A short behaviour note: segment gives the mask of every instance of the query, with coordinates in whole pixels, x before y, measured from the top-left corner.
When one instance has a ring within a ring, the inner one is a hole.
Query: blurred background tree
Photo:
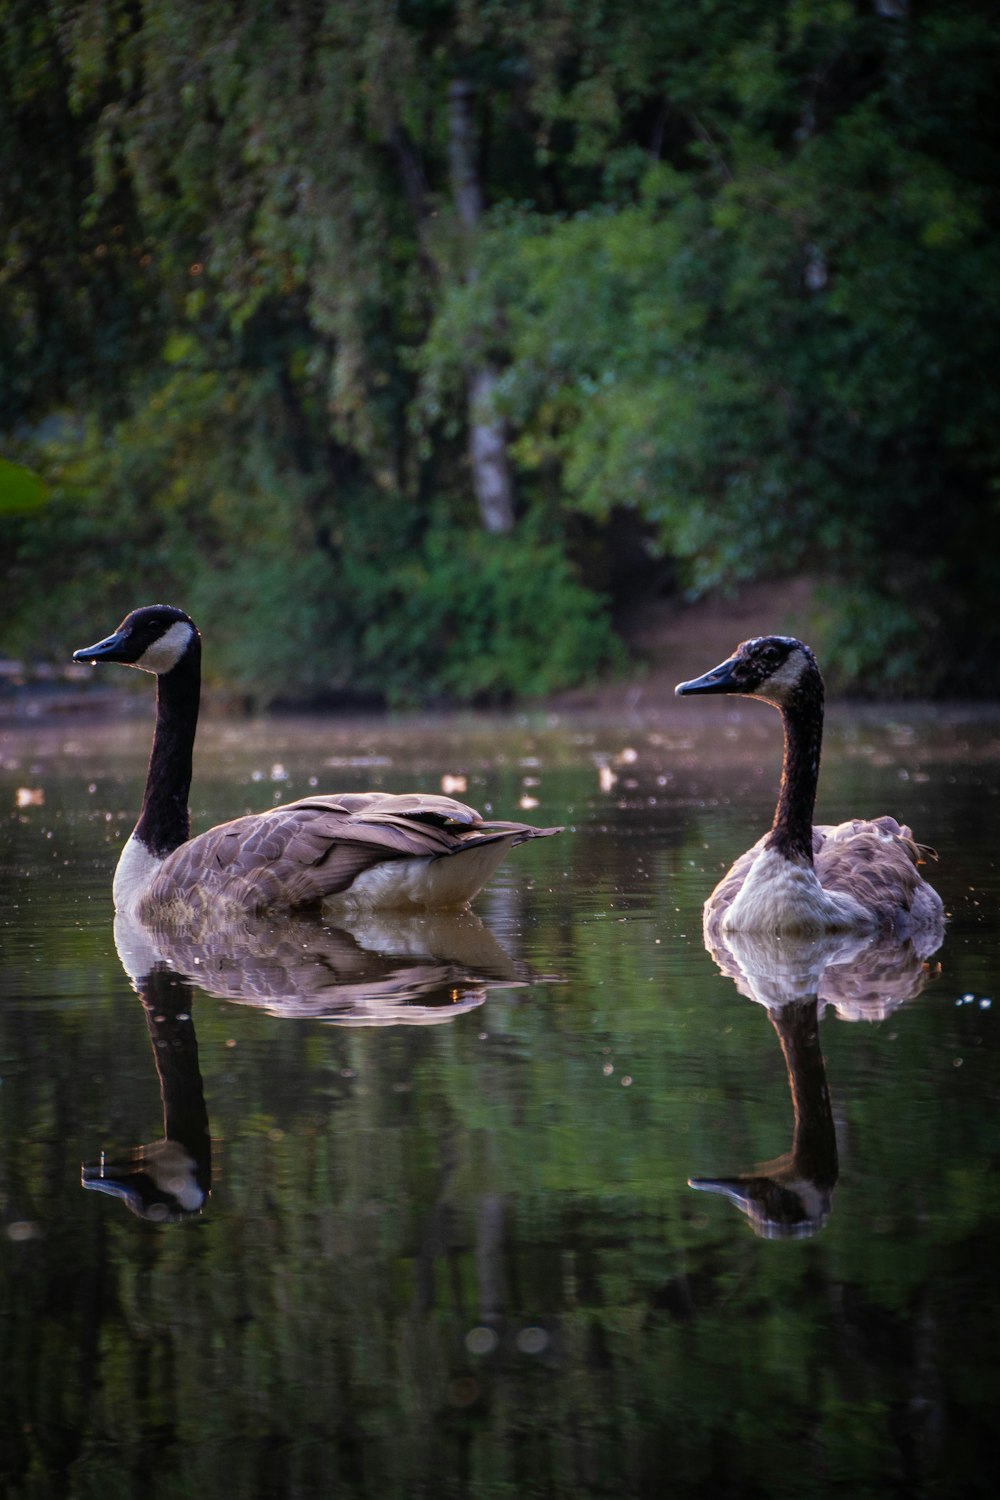
[[[231,685],[264,701],[351,689],[400,702],[481,701],[548,692],[619,664],[616,611],[642,592],[723,590],[747,579],[809,574],[819,584],[812,633],[837,684],[918,692],[995,692],[1000,572],[997,181],[999,25],[987,7],[935,0],[654,0],[640,8],[620,0],[295,0],[199,5],[192,0],[6,0],[0,37],[0,300],[0,424],[8,466],[37,474],[46,503],[0,505],[7,650],[54,654],[146,598],[181,601],[212,630],[214,664]]]

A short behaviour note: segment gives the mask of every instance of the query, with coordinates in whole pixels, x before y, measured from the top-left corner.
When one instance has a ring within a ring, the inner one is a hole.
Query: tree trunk
[[[469,431],[469,456],[475,494],[483,529],[493,533],[512,532],[515,521],[514,489],[506,426],[495,410],[494,394],[499,372],[474,344],[470,349],[467,370],[467,404]],[[476,140],[472,106],[474,87],[465,80],[455,80],[449,87],[449,154],[452,190],[458,216],[468,237],[474,236],[483,214],[483,195],[476,163]]]

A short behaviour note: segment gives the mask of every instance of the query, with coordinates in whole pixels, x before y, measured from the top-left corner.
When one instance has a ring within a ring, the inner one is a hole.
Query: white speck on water
[[[498,1336],[494,1329],[483,1326],[471,1328],[465,1337],[465,1344],[470,1353],[482,1355],[489,1354],[495,1350],[499,1342]]]

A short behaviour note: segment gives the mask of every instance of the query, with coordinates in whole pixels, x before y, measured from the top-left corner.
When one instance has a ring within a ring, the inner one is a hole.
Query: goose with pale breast
[[[201,637],[190,617],[178,608],[156,605],[134,610],[109,637],[73,653],[74,661],[119,663],[152,673],[157,677],[156,723],[141,813],[118,861],[113,889],[116,910],[135,916],[182,923],[196,911],[214,908],[251,911],[316,907],[325,902],[372,909],[461,908],[469,902],[516,844],[562,831],[509,822],[487,822],[473,809],[445,796],[419,793],[396,795],[380,792],[317,795],[228,822],[191,839],[188,804],[193,750],[200,701]]]
[[[768,932],[806,935],[842,931],[882,933],[938,945],[944,921],[942,899],[918,872],[924,853],[908,828],[889,816],[814,827],[812,821],[817,788],[823,730],[824,684],[812,650],[792,637],[766,636],[742,642],[733,656],[703,676],[677,685],[677,695],[738,694],[769,702],[781,712],[784,728],[784,757],[779,795],[771,830],[737,860],[706,902],[704,913],[705,932],[710,940],[725,932]]]

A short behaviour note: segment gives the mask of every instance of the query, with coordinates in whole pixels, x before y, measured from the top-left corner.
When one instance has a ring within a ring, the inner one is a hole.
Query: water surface
[[[755,990],[705,952],[699,908],[717,877],[769,822],[781,749],[777,717],[757,705],[682,704],[619,722],[537,715],[430,720],[207,720],[199,735],[192,806],[195,828],[315,790],[439,789],[446,774],[476,806],[567,831],[516,850],[463,923],[374,928],[269,923],[242,934],[207,933],[173,954],[175,973],[132,985],[116,950],[109,886],[118,848],[135,821],[148,749],[148,714],[56,717],[0,729],[0,1088],[3,1332],[0,1483],[4,1495],[294,1496],[965,1495],[989,1492],[997,1394],[997,866],[1000,718],[959,708],[831,711],[818,816],[894,812],[941,856],[929,871],[951,914],[943,946],[927,958],[893,955],[866,970],[793,954]],[[164,1162],[173,1194],[155,1195]]]

